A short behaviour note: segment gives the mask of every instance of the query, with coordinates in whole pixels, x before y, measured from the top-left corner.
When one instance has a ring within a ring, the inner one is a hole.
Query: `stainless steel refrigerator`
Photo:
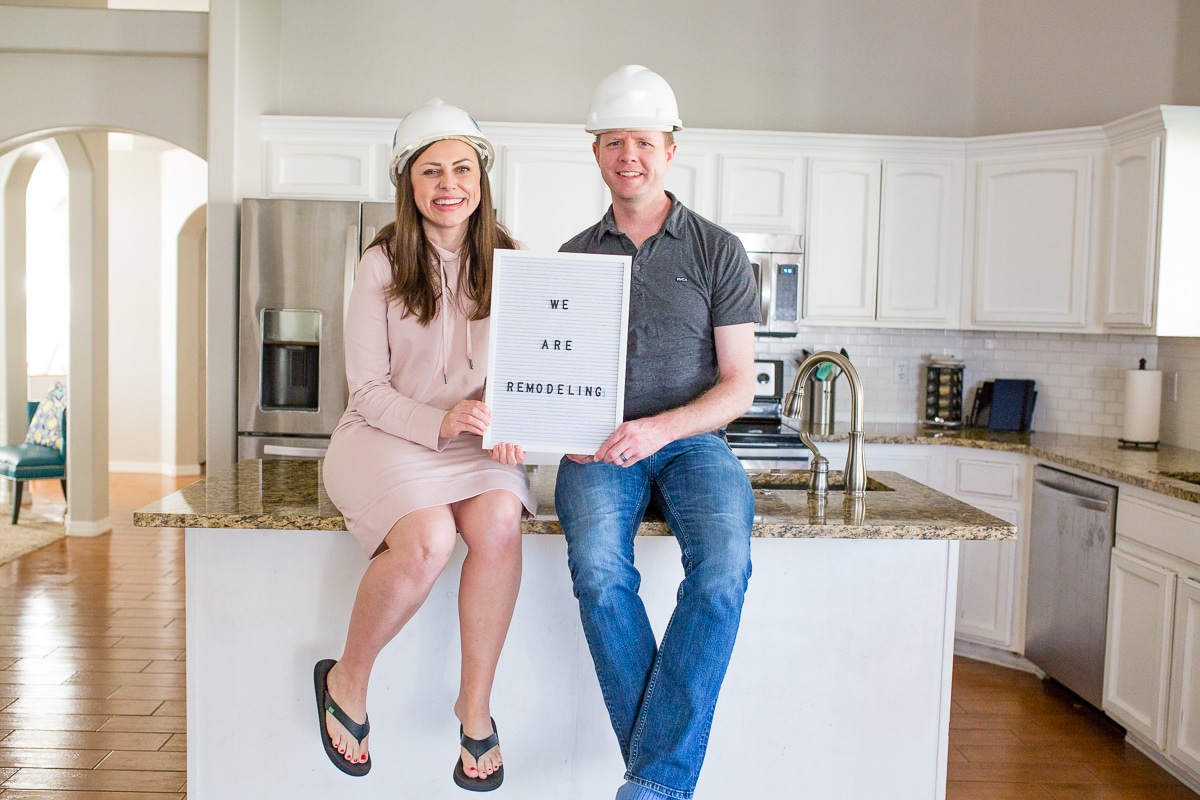
[[[382,227],[393,219],[394,207],[391,203],[248,198],[242,201],[240,262],[239,325],[238,458],[322,457],[347,401],[344,359],[343,321],[360,254]]]

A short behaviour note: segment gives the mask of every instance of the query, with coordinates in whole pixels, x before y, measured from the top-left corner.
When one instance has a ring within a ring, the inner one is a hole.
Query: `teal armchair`
[[[29,480],[58,478],[61,483],[65,500],[67,492],[65,448],[66,410],[63,405],[57,420],[61,433],[57,441],[49,446],[31,441],[34,417],[41,403],[32,400],[26,405],[31,423],[31,432],[24,443],[0,447],[0,474],[14,481],[13,497],[12,524],[18,524],[24,482]]]

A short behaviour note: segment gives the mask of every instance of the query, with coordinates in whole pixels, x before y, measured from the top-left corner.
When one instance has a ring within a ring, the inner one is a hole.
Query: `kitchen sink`
[[[800,470],[788,471],[775,470],[771,471],[750,472],[749,476],[752,488],[756,489],[808,491],[810,483],[810,472]],[[840,471],[830,471],[828,475],[829,491],[843,491],[845,487],[844,474]],[[890,487],[868,475],[866,491],[895,491]]]
[[[1157,474],[1168,479],[1183,481],[1200,485],[1200,472],[1196,471],[1157,471]]]

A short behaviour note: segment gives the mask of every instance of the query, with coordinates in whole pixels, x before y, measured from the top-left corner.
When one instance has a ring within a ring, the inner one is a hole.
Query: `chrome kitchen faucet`
[[[786,395],[783,410],[784,416],[800,421],[799,435],[804,444],[813,452],[813,458],[810,465],[810,483],[808,491],[810,495],[824,497],[828,492],[828,459],[821,455],[803,423],[803,390],[810,375],[821,363],[832,363],[841,369],[846,375],[850,384],[852,408],[847,459],[844,471],[846,497],[861,498],[865,496],[867,482],[866,477],[864,449],[865,435],[863,426],[864,394],[860,376],[846,356],[830,351],[820,351],[806,358],[800,365],[791,389]]]

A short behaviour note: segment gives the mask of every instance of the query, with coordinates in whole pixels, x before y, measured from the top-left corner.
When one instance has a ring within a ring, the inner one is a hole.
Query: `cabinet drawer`
[[[1016,464],[960,458],[957,462],[955,480],[955,491],[960,494],[1015,500],[1020,498],[1020,466]]]
[[[1150,503],[1133,494],[1126,492],[1121,495],[1117,508],[1116,530],[1118,535],[1164,552],[1194,564],[1200,564],[1200,517]]]

